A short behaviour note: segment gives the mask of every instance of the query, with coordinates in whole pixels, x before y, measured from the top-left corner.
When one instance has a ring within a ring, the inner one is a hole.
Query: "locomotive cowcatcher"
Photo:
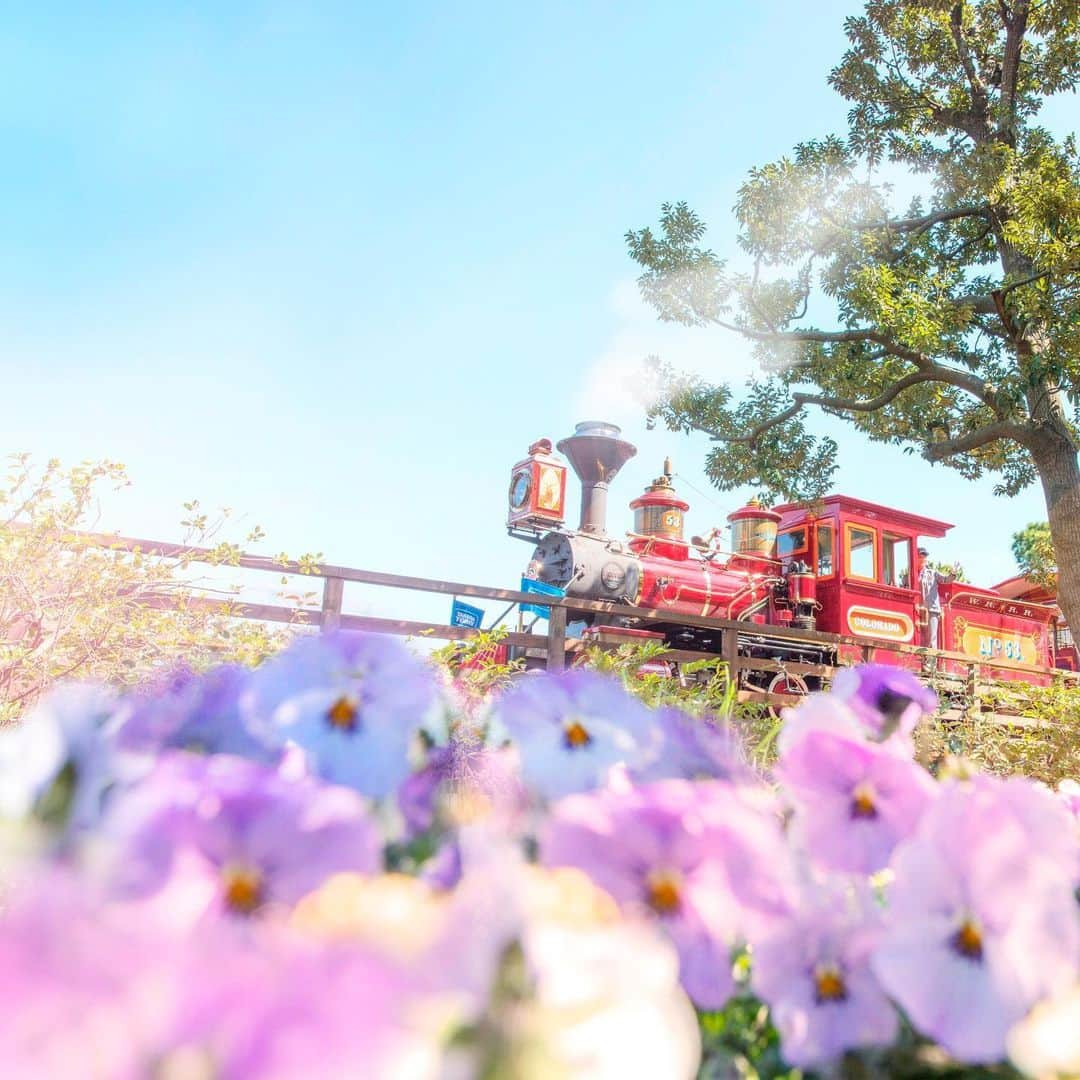
[[[861,644],[771,636],[769,627],[816,630],[860,639],[864,643],[884,641],[943,649],[979,659],[988,675],[1004,680],[1048,682],[1050,677],[994,666],[1001,661],[1054,668],[1059,615],[1054,606],[959,582],[940,582],[940,641],[928,641],[930,622],[919,586],[920,540],[943,538],[951,524],[847,496],[829,495],[814,505],[788,504],[768,508],[754,500],[729,515],[730,549],[721,548],[719,527],[685,540],[684,524],[689,505],[674,489],[670,464],[631,505],[634,526],[621,537],[607,532],[608,485],[637,450],[612,423],[584,422],[557,446],[581,481],[581,511],[577,528],[565,527],[566,466],[547,439],[536,440],[511,472],[507,525],[510,534],[535,544],[525,575],[573,597],[614,602],[665,613],[663,620],[649,618],[647,631],[635,619],[588,614],[577,625],[583,637],[658,637],[674,648],[719,653],[719,632],[679,622],[687,614],[747,623],[739,638],[739,653],[782,661],[834,665],[864,659]],[[814,681],[787,672],[761,676],[760,686],[776,693],[798,694],[814,688]],[[870,660],[919,669],[925,660],[917,654],[870,648]],[[966,667],[944,659],[938,671],[960,674]]]

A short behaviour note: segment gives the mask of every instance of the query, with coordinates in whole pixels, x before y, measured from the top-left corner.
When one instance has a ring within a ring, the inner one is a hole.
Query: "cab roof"
[[[771,507],[783,516],[779,527],[783,528],[809,517],[837,516],[843,519],[852,517],[892,526],[916,536],[935,538],[943,538],[948,530],[954,528],[952,524],[841,494],[831,494],[809,506],[804,503],[789,503]]]

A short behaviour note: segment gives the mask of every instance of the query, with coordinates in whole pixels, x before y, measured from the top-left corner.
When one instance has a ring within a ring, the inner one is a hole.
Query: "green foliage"
[[[505,663],[498,663],[496,650],[503,643],[508,631],[505,627],[496,627],[479,633],[469,639],[451,642],[431,654],[432,661],[444,667],[468,696],[478,699],[490,692],[497,692],[506,688],[514,675],[524,670],[524,659],[518,659]]]
[[[706,224],[684,203],[664,204],[657,229],[643,228],[626,234],[642,294],[664,320],[732,329],[753,341],[762,375],[741,394],[651,361],[656,391],[649,418],[674,430],[704,432],[716,442],[707,459],[708,475],[722,488],[751,483],[783,498],[813,499],[828,490],[836,464],[836,445],[807,431],[804,418],[811,407],[847,420],[868,437],[945,464],[969,478],[997,473],[1000,492],[1015,493],[1036,478],[1035,457],[1051,443],[1076,457],[1075,409],[1080,400],[1080,157],[1073,137],[1057,139],[1035,122],[1046,97],[1075,88],[1080,76],[1080,9],[1074,0],[960,0],[954,3],[869,0],[862,15],[846,20],[849,48],[829,82],[851,105],[847,135],[803,141],[791,155],[750,171],[734,207],[746,266],[730,267],[705,244]],[[902,207],[886,177],[899,172],[912,176],[921,194]],[[833,311],[824,325],[811,316]]]
[[[666,663],[664,658],[672,650],[656,641],[642,644],[624,644],[612,649],[597,645],[589,645],[582,651],[580,663],[599,672],[619,678],[627,689],[653,708],[675,706],[695,714],[710,713],[728,715],[735,705],[735,690],[728,676],[726,665],[720,660],[704,659],[679,665],[678,676],[640,669],[647,664]]]
[[[702,1036],[702,1065],[699,1071],[699,1080],[725,1080],[736,1077],[754,1080],[797,1080],[803,1073],[785,1065],[780,1056],[778,1035],[770,1020],[768,1006],[747,994],[732,998],[722,1011],[701,1014],[700,1021]]]
[[[933,1044],[918,1036],[907,1023],[903,1023],[898,1040],[888,1048],[850,1053],[826,1072],[805,1072],[789,1067],[781,1058],[778,1034],[771,1022],[768,1007],[747,992],[730,1000],[722,1011],[698,1014],[702,1036],[702,1061],[697,1080],[798,1080],[830,1077],[834,1080],[1010,1080],[1019,1080],[1020,1074],[1007,1064],[984,1067],[961,1064]],[[736,959],[735,971],[745,990],[753,957],[743,953]]]
[[[927,565],[938,572],[956,582],[965,583],[969,580],[963,567],[959,562],[947,563],[942,561],[928,560]]]
[[[287,641],[288,631],[229,616],[238,609],[234,588],[219,585],[208,597],[210,583],[191,578],[191,559],[107,547],[82,533],[96,523],[98,493],[104,489],[117,490],[129,484],[122,466],[114,462],[86,463],[66,469],[54,459],[37,469],[27,455],[15,455],[0,490],[0,724],[21,714],[53,682],[62,679],[95,679],[130,684],[166,663],[183,659],[196,668],[227,660],[255,664]],[[212,546],[209,565],[236,566],[241,548],[217,537],[225,519],[212,520],[193,502],[185,505],[186,542]],[[261,538],[257,526],[245,538],[247,542]]]
[[[962,694],[945,692],[945,705],[957,707],[960,716],[952,720],[939,715],[924,722],[915,732],[919,759],[936,770],[951,758],[962,758],[983,771],[1004,775],[1025,775],[1054,787],[1063,780],[1080,776],[1080,688],[1059,678],[1051,687],[1035,687],[1022,683],[1000,683],[980,688],[978,707],[974,708]]]
[[[1051,589],[1056,587],[1057,559],[1048,523],[1042,522],[1032,522],[1013,536],[1011,550],[1021,573],[1035,583]]]

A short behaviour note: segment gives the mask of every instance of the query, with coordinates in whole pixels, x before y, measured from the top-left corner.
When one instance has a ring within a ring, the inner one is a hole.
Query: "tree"
[[[61,679],[100,679],[116,683],[132,683],[158,668],[181,660],[195,668],[227,660],[254,663],[281,646],[288,635],[264,624],[230,617],[232,588],[220,581],[214,591],[226,593],[220,604],[197,603],[215,583],[190,578],[183,560],[101,547],[81,531],[94,526],[98,492],[103,486],[122,487],[128,483],[122,466],[111,462],[89,463],[65,470],[55,459],[38,470],[26,455],[15,455],[5,481],[0,483],[0,724],[18,716],[52,683]],[[222,522],[210,520],[194,502],[186,504],[186,541],[197,543],[216,538]],[[221,540],[213,547],[213,562],[226,566],[236,561],[241,549]],[[257,527],[244,538],[249,542],[262,538]]]
[[[1055,553],[1048,524],[1044,522],[1033,522],[1012,537],[1011,549],[1021,573],[1035,583],[1051,589],[1056,588],[1057,567]]]
[[[676,430],[706,432],[715,442],[705,468],[722,489],[752,482],[786,498],[814,498],[827,490],[836,465],[836,443],[813,435],[804,425],[808,409],[844,418],[874,441],[893,443],[972,478],[988,473],[999,476],[998,493],[1012,495],[1037,479],[1042,483],[1054,545],[1059,555],[1059,598],[1069,622],[1080,626],[1080,474],[1077,406],[1080,402],[1080,161],[1074,136],[1056,138],[1035,122],[1046,98],[1075,88],[1080,72],[1080,5],[1074,0],[872,0],[845,24],[850,46],[828,81],[851,105],[847,134],[801,143],[791,156],[753,170],[739,191],[735,209],[746,266],[731,270],[704,245],[705,223],[684,203],[663,205],[658,232],[646,227],[626,234],[643,294],[665,320],[725,327],[752,341],[763,372],[744,395],[656,365],[659,396],[649,415]],[[881,170],[903,170],[919,179],[926,192],[898,212]]]

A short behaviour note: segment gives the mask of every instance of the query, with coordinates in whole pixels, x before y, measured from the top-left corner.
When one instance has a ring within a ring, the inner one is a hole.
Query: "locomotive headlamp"
[[[508,493],[508,509],[507,524],[511,529],[517,526],[532,530],[536,530],[558,526],[564,519],[563,507],[565,498],[566,466],[552,452],[550,439],[539,439],[530,446],[528,457],[516,463],[512,469]]]
[[[532,485],[530,473],[526,470],[522,470],[513,475],[510,488],[509,497],[510,506],[514,510],[519,510],[527,504]]]

